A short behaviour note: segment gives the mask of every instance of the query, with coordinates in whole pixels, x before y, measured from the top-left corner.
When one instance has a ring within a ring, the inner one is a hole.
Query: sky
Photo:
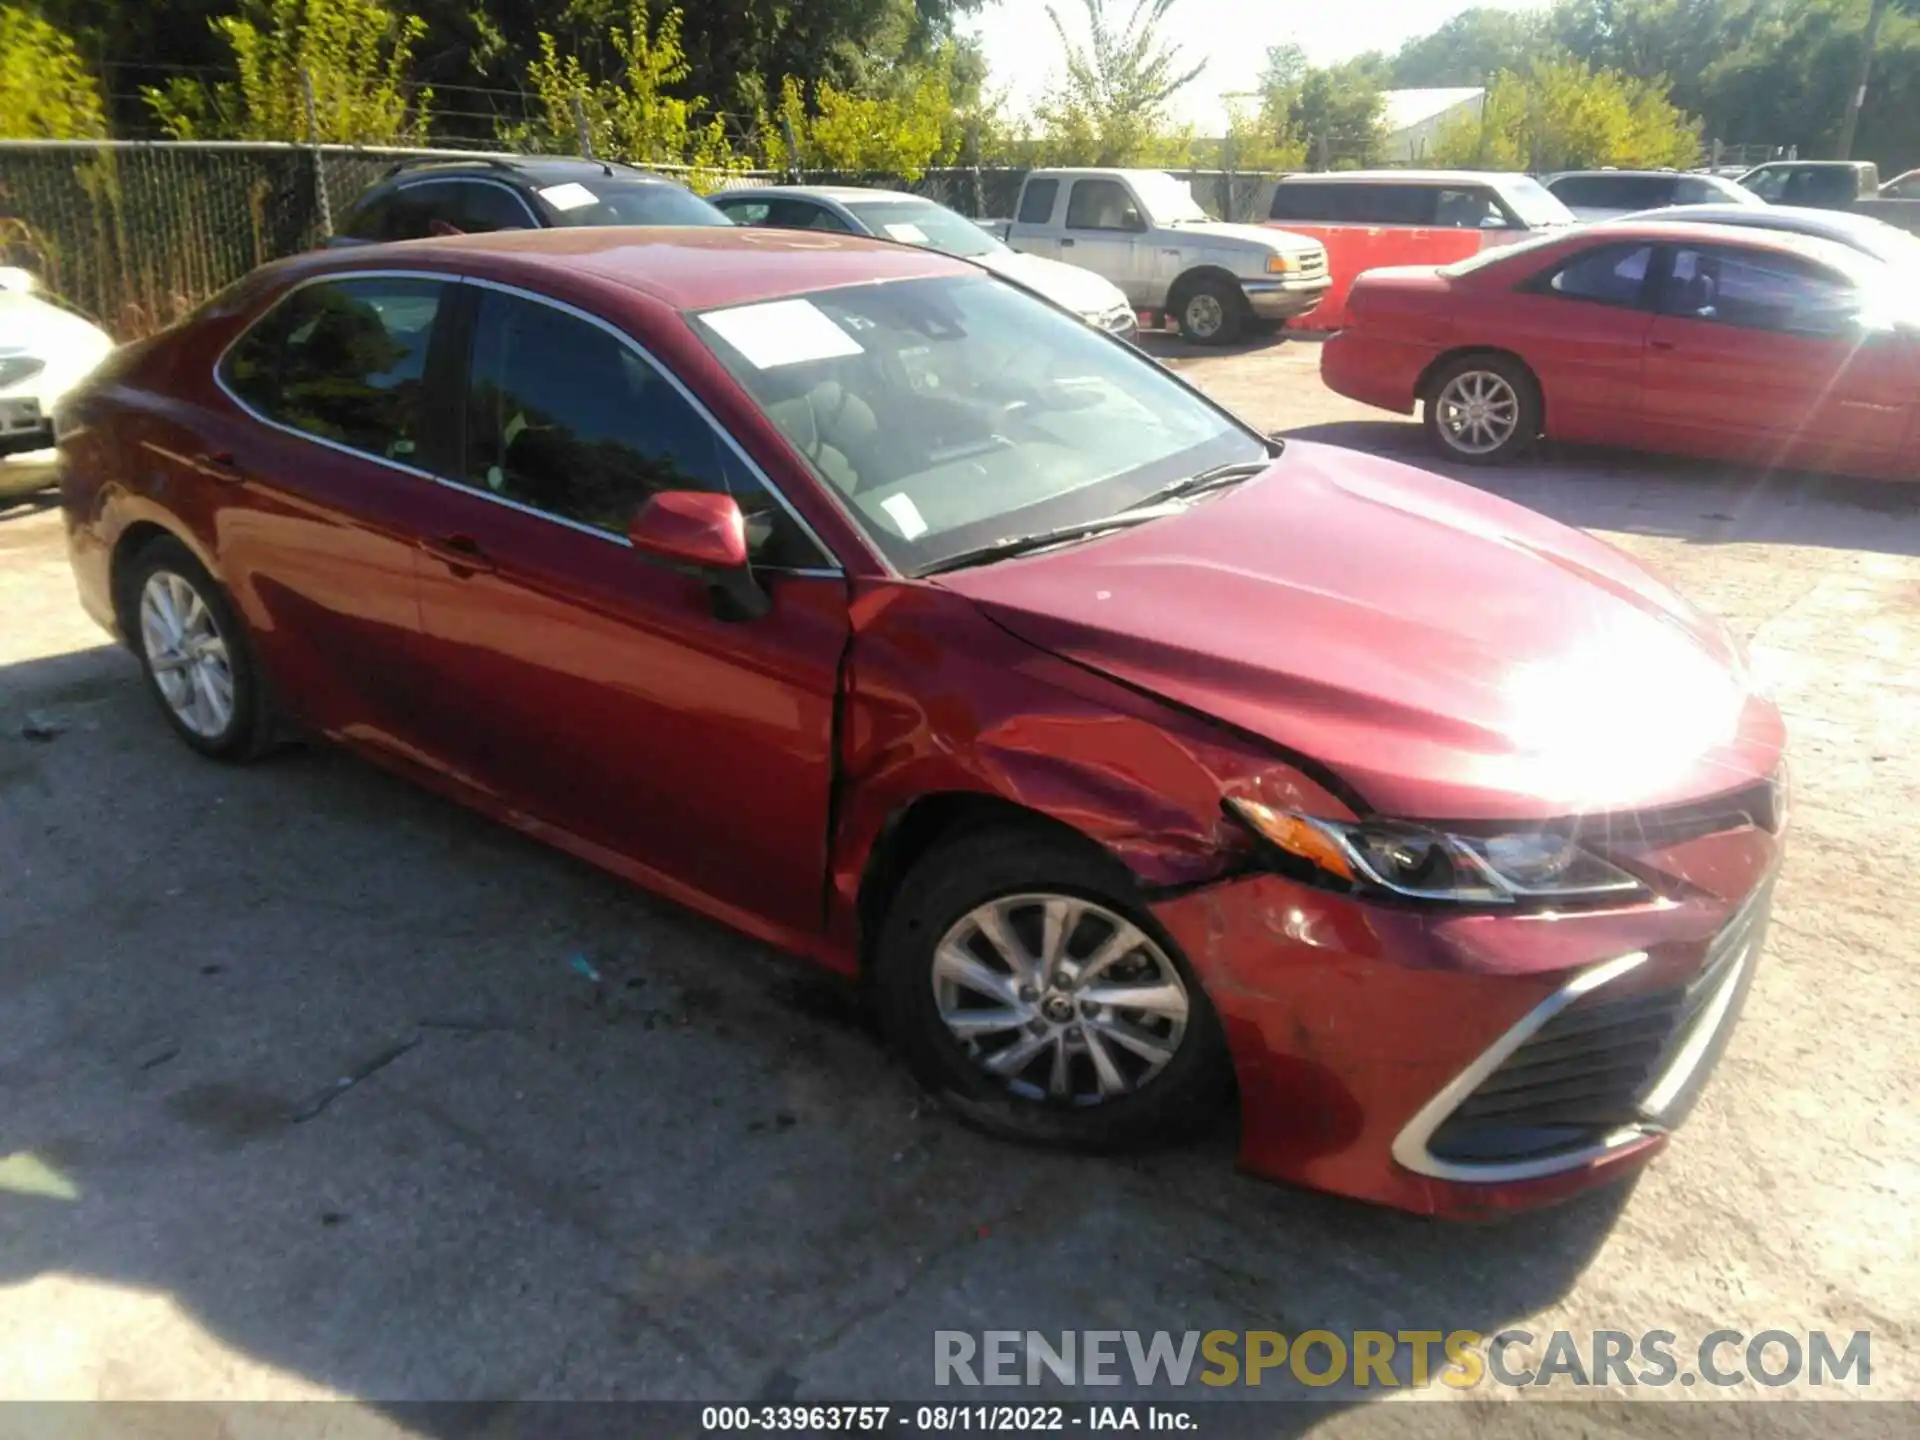
[[[1206,71],[1171,102],[1176,123],[1193,124],[1204,133],[1222,133],[1223,95],[1254,90],[1268,47],[1290,42],[1303,46],[1311,63],[1329,64],[1373,48],[1391,52],[1409,38],[1428,33],[1475,3],[1492,8],[1527,8],[1537,0],[1320,0],[1176,0],[1163,27],[1189,65],[1206,60]],[[991,0],[971,26],[984,42],[992,88],[1007,87],[1015,110],[1029,113],[1063,63],[1061,46],[1046,13],[1046,0]],[[1054,0],[1071,33],[1082,39],[1086,32],[1084,0]],[[1107,0],[1109,11],[1124,20],[1133,0]]]

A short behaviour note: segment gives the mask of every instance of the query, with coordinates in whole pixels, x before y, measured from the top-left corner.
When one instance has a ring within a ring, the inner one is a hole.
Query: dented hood
[[[995,622],[1034,645],[1250,733],[1332,770],[1376,812],[1423,818],[1530,819],[1677,804],[1732,790],[1772,772],[1784,739],[1775,707],[1755,692],[1732,637],[1618,550],[1519,506],[1417,469],[1331,447],[1295,441],[1262,477],[1197,501],[1181,513],[1063,549],[940,576],[937,583],[972,598]]]

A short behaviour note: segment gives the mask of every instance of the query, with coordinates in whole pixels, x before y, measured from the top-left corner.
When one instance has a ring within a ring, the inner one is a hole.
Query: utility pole
[[[1888,0],[1872,0],[1865,33],[1858,85],[1850,96],[1837,147],[1837,158],[1844,160],[1850,159],[1860,113],[1867,96],[1878,38],[1888,7]]]

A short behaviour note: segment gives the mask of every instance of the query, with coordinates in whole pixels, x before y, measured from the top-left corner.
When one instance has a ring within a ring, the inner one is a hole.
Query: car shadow
[[[0,853],[22,856],[0,878],[0,1328],[23,1339],[15,1391],[239,1398],[265,1390],[366,1397],[421,1434],[475,1434],[474,1415],[402,1402],[549,1399],[1010,1399],[932,1386],[935,1329],[1474,1330],[1486,1334],[1556,1304],[1606,1243],[1629,1193],[1618,1188],[1489,1227],[1441,1224],[1237,1176],[1227,1131],[1131,1160],[1048,1154],[995,1143],[960,1127],[919,1096],[843,985],[316,742],[243,768],[201,761],[168,734],[125,654],[103,648],[0,668]],[[1273,1412],[1268,1434],[1292,1435],[1378,1392],[1312,1391],[1282,1390],[1328,1403]],[[37,741],[20,735],[26,712],[51,718]],[[1128,1400],[1127,1386],[1081,1398]]]
[[[0,496],[0,523],[28,518],[58,507],[60,498],[57,490],[47,489],[24,495],[9,497]]]
[[[1696,544],[1763,543],[1857,549],[1904,555],[1920,554],[1920,485],[1790,471],[1760,471],[1719,462],[1553,443],[1505,468],[1455,465],[1436,457],[1418,421],[1385,419],[1315,423],[1282,432],[1287,436],[1364,451],[1455,479],[1581,528],[1671,537]]]

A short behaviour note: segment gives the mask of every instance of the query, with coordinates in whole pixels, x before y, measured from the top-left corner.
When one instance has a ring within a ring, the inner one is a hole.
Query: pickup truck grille
[[[1299,253],[1294,273],[1304,278],[1315,278],[1325,276],[1328,270],[1327,254],[1323,248],[1316,247],[1311,250]]]

